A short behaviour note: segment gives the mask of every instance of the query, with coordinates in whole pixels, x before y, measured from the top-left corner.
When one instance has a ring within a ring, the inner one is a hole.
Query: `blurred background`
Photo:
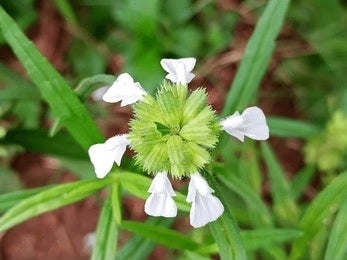
[[[211,105],[218,111],[222,110],[225,96],[229,89],[246,44],[267,1],[259,0],[180,0],[170,1],[148,0],[144,1],[130,0],[22,0],[18,1],[0,0],[1,4],[54,66],[75,89],[84,78],[99,74],[117,75],[122,72],[128,72],[149,92],[154,93],[164,77],[159,61],[164,58],[196,57],[197,63],[192,88],[203,86],[207,88]],[[342,170],[347,168],[347,41],[347,2],[334,0],[292,0],[285,23],[277,40],[277,46],[259,92],[259,105],[267,115],[278,116],[305,121],[313,128],[317,130],[315,134],[304,139],[271,137],[270,143],[289,178],[306,165],[312,165],[316,170],[301,199],[305,202],[311,200],[319,190]],[[73,141],[60,133],[60,128],[50,110],[26,75],[25,71],[0,34],[0,194],[25,188],[35,188],[56,183],[67,182],[81,178],[94,178],[93,169],[81,150],[72,148],[65,151]],[[17,226],[0,236],[0,258],[6,260],[37,259],[88,259],[90,252],[88,235],[95,230],[101,202],[99,197],[93,197],[67,207],[44,214]],[[127,132],[131,109],[100,102],[95,94],[86,100],[86,105],[106,137]],[[144,220],[143,201],[126,195],[123,201],[124,215],[127,219]],[[172,254],[161,246],[156,246],[147,259],[167,259]],[[180,217],[174,227],[183,232],[189,230],[189,220]],[[131,235],[125,232],[120,237],[120,247]],[[262,188],[265,199],[270,189],[265,180]],[[132,161],[125,159],[124,168],[133,167]],[[1,213],[8,208],[0,208]],[[48,136],[55,137],[48,141]]]

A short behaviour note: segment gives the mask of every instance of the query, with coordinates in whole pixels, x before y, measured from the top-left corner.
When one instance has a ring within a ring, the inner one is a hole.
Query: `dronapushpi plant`
[[[269,136],[269,131],[264,114],[258,107],[251,107],[244,110],[242,114],[237,112],[221,121],[217,119],[216,113],[207,102],[207,94],[203,88],[199,88],[193,91],[189,91],[187,85],[194,77],[192,71],[196,62],[195,58],[183,58],[181,59],[162,59],[160,63],[163,68],[168,74],[154,97],[150,95],[127,73],[121,74],[103,96],[104,101],[112,103],[121,101],[121,107],[132,104],[134,112],[134,118],[130,120],[130,130],[128,134],[117,135],[108,139],[105,143],[92,145],[89,150],[90,160],[94,166],[97,178],[102,178],[106,176],[113,166],[114,162],[119,166],[123,155],[128,145],[134,151],[136,163],[148,173],[155,176],[148,190],[150,194],[146,201],[144,210],[148,215],[168,217],[175,217],[177,213],[177,207],[173,198],[175,193],[167,175],[179,179],[189,176],[190,180],[186,201],[192,204],[190,212],[190,222],[193,227],[201,227],[217,219],[223,214],[224,208],[220,200],[213,195],[214,191],[199,173],[211,160],[211,152],[215,147],[219,139],[219,134],[223,130],[243,142],[245,136],[257,140],[266,140]]]

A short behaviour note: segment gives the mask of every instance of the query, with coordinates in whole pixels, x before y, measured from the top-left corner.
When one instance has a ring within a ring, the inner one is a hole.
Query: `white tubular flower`
[[[115,161],[118,166],[119,166],[122,158],[125,152],[126,148],[130,143],[127,133],[122,135],[118,135],[110,138],[104,143],[100,144],[95,144],[90,147],[88,151],[89,155],[91,161],[94,166],[96,175],[99,178],[104,178],[109,172],[112,168]]]
[[[204,226],[208,223],[214,221],[220,217],[224,211],[224,207],[218,198],[211,194],[215,191],[208,185],[208,184],[204,178],[197,172],[191,175],[191,178],[188,189],[188,193],[186,201],[193,203],[190,212],[190,224],[195,228]]]
[[[187,85],[193,79],[195,75],[191,72],[195,66],[196,60],[195,58],[182,58],[180,59],[162,59],[160,63],[164,70],[169,73],[166,77],[166,78],[175,83],[179,83],[185,85]]]
[[[148,198],[145,203],[145,212],[149,215],[153,216],[174,217],[177,215],[177,207],[172,197],[176,195],[167,176],[167,172],[160,172],[156,174],[148,191],[151,195]]]
[[[265,140],[269,138],[269,130],[264,113],[260,108],[256,107],[252,107],[245,109],[241,115],[237,110],[233,115],[228,117],[221,122],[222,127],[224,131],[238,139],[243,142],[244,140],[244,136],[248,137],[255,140]]]
[[[134,82],[133,78],[127,73],[122,73],[124,74],[121,74],[103,96],[103,100],[106,102],[115,103],[121,101],[121,105],[122,107],[136,102],[143,99],[143,96],[147,94],[146,93],[145,91],[138,82]]]

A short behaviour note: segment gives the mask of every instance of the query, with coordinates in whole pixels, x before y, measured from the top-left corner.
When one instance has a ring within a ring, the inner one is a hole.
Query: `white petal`
[[[148,190],[148,192],[153,193],[164,193],[168,194],[172,196],[175,196],[172,186],[167,176],[167,172],[158,172],[153,179],[150,187]]]
[[[192,226],[196,228],[204,226],[208,223],[214,221],[220,217],[224,211],[224,207],[218,198],[210,194],[203,196],[199,194],[198,193],[195,200],[192,204],[192,207],[190,213],[190,222]]]
[[[111,86],[105,86],[101,87],[97,89],[93,92],[92,91],[91,96],[92,100],[97,101],[101,101],[103,100],[103,96],[107,91],[110,87]]]
[[[244,123],[242,127],[244,134],[250,138],[257,140],[265,140],[269,138],[269,129],[267,125],[265,116],[263,112],[260,108],[256,107],[250,107],[245,110],[242,114],[243,120],[244,118]]]
[[[109,172],[112,169],[114,161],[114,154],[108,149],[107,148],[105,144],[95,144],[90,147],[88,151],[90,159],[94,167],[96,175],[99,178],[104,178]]]
[[[114,156],[114,163],[115,161],[117,165],[120,166],[121,160],[125,152],[127,146],[130,145],[130,141],[127,137],[129,136],[126,134],[122,134],[124,135],[119,135],[109,138],[105,143],[109,150],[112,150],[112,152]]]
[[[187,84],[194,78],[194,74],[192,73],[191,72],[195,66],[196,60],[195,58],[183,58],[181,59],[162,59],[160,63],[163,68],[163,69],[169,73],[166,77],[168,79],[175,83]]]
[[[210,194],[214,192],[214,191],[208,184],[204,178],[197,172],[195,172],[195,173],[191,175],[191,181],[194,185],[199,193],[200,194],[204,196],[208,194]]]
[[[263,112],[260,108],[256,107],[250,107],[245,110],[241,115],[237,112],[236,112],[231,116],[228,117],[221,122],[222,128],[229,134],[233,136],[242,141],[244,140],[244,136],[257,140],[265,140],[269,138],[269,129],[267,125],[265,116]]]
[[[103,96],[103,100],[107,102],[113,103],[117,102],[122,101],[121,106],[132,104],[138,101],[143,99],[143,96],[147,94],[138,82],[134,82],[133,78],[128,74],[126,73],[122,73],[116,80],[108,90]]]
[[[152,193],[146,201],[145,204],[145,210],[146,214],[153,216],[174,217],[177,215],[177,207],[174,201],[168,194],[164,193],[156,194],[158,193]]]
[[[95,168],[95,172],[98,178],[104,178],[112,168],[115,161],[119,167],[122,158],[126,149],[126,146],[130,144],[130,142],[127,137],[127,135],[118,135],[108,139],[105,143],[92,145],[89,149],[88,152],[90,159]]]

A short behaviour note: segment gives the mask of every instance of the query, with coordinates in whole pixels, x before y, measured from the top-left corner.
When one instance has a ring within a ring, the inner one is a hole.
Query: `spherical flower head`
[[[189,93],[186,85],[180,84],[173,84],[165,80],[154,99],[149,95],[144,97],[143,101],[134,105],[134,119],[130,121],[130,128],[129,139],[131,144],[131,148],[135,151],[136,162],[146,171],[152,173],[165,171],[177,178],[189,176],[200,169],[211,160],[210,152],[216,145],[221,128],[214,111],[207,102],[207,95],[204,89],[200,88]]]

